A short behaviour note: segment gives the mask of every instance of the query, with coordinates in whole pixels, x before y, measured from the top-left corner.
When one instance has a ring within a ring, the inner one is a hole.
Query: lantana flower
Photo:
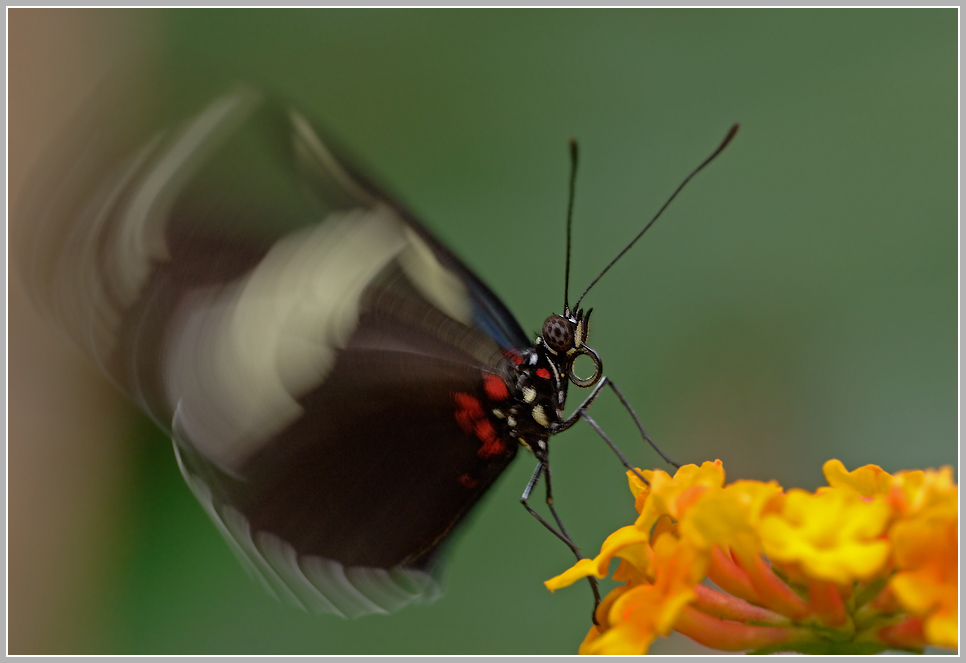
[[[624,584],[611,591],[597,607],[594,623],[580,647],[582,654],[644,654],[655,639],[675,630],[706,646],[728,651],[827,653],[874,653],[887,649],[920,650],[926,645],[958,649],[958,489],[950,469],[900,472],[892,475],[871,464],[849,472],[839,460],[830,460],[822,467],[828,484],[813,493],[797,489],[785,491],[776,482],[740,481],[727,485],[721,461],[680,467],[673,477],[660,470],[640,471],[648,483],[628,471],[629,484],[639,516],[634,524],[621,528],[606,539],[597,557],[578,561],[572,568],[545,583],[551,592],[589,576],[605,578],[614,557],[621,561],[612,578]]]

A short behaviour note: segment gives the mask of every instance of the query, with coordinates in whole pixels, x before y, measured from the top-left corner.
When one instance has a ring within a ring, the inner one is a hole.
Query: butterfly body
[[[189,486],[249,571],[279,598],[308,609],[351,616],[388,611],[437,597],[441,546],[523,447],[545,459],[548,439],[560,428],[567,390],[567,357],[526,336],[513,316],[487,286],[404,208],[351,167],[304,115],[242,87],[217,99],[191,117],[167,127],[143,127],[122,117],[97,117],[74,133],[52,173],[56,194],[37,195],[27,213],[32,220],[26,275],[39,304],[172,438],[177,461]]]
[[[608,384],[647,436],[623,395],[603,376],[600,358],[587,344],[590,314],[579,309],[549,316],[533,341],[487,285],[401,205],[354,168],[301,112],[240,87],[216,99],[189,118],[159,128],[118,102],[77,123],[20,213],[30,224],[21,242],[24,280],[41,309],[171,437],[178,465],[191,490],[249,572],[278,598],[314,612],[350,617],[388,612],[439,597],[440,553],[453,532],[523,447],[539,461],[521,500],[530,512],[579,554],[554,511],[550,491],[549,440],[583,417],[613,447],[584,409]],[[526,504],[541,475],[556,529]],[[594,390],[572,415],[564,414],[570,384]],[[595,371],[585,379],[575,374],[574,361],[589,356]]]

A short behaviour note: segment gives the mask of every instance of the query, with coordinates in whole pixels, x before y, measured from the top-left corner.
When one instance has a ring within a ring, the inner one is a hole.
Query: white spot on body
[[[535,389],[531,387],[523,387],[523,398],[526,403],[531,403],[535,400],[537,393]]]
[[[560,374],[554,362],[548,362],[551,370],[552,370],[555,382],[559,383],[560,379]]]
[[[537,405],[532,408],[532,416],[535,421],[539,424],[544,427],[549,427],[549,422],[543,409],[542,405]]]

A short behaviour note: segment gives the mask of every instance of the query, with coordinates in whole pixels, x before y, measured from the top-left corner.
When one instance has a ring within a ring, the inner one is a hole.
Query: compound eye
[[[565,353],[573,347],[574,337],[572,325],[568,319],[558,315],[552,315],[546,319],[543,328],[543,339],[550,348],[556,352],[561,353]]]

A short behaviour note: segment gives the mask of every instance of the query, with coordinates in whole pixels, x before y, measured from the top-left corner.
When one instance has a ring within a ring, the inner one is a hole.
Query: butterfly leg
[[[568,540],[572,541],[554,507],[552,495],[552,490],[551,471],[549,463],[545,463],[544,468],[546,495],[546,503],[556,522],[560,531]],[[577,554],[579,560],[581,556],[578,549]]]
[[[546,458],[539,460],[521,498],[521,503],[529,513],[570,548],[578,560],[583,558],[580,551],[570,538],[553,506],[552,491],[549,463]],[[559,531],[528,505],[529,498],[541,475],[545,475],[546,495],[546,502],[560,529]],[[591,575],[588,579],[594,596],[594,614],[601,600],[597,580]],[[596,619],[594,615],[594,623],[597,624]]]
[[[598,382],[590,394],[568,419],[561,423],[554,432],[554,434],[561,432],[569,428],[583,417],[607,443],[625,466],[637,474],[637,472],[631,465],[616,446],[596,423],[587,414],[587,410],[600,394],[605,386],[610,386],[635,423],[643,439],[668,463],[677,468],[681,465],[670,458],[650,439],[638,417],[628,401],[610,378],[604,376]]]
[[[555,528],[529,505],[529,498],[541,475],[546,472],[549,477],[548,466],[545,460],[540,460],[531,477],[521,497],[521,502],[527,511],[544,526],[568,546],[574,553],[579,560],[582,556],[579,550],[561,525],[559,530]],[[552,497],[548,485],[548,494],[547,499],[552,513],[557,521],[560,526],[560,521],[552,506]]]
[[[670,458],[650,439],[638,417],[628,401],[613,381],[605,377],[601,380],[606,381],[630,415],[637,426],[641,435],[666,462],[676,468],[680,468],[681,465]]]

